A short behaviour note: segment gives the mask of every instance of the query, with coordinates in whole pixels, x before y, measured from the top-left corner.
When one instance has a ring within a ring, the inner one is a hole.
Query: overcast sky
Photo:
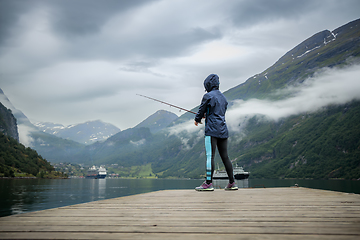
[[[204,93],[203,81],[211,72],[220,75],[220,90],[225,91],[241,83],[270,66],[288,51],[307,38],[322,30],[333,30],[351,21],[359,18],[360,1],[356,0],[252,0],[244,1],[196,0],[146,0],[142,1],[94,0],[0,0],[0,87],[16,108],[20,110],[33,122],[51,122],[69,125],[98,119],[113,124],[122,130],[133,127],[158,110],[163,109],[183,114],[162,104],[137,96],[137,93],[160,99],[185,108],[191,109],[199,104]]]

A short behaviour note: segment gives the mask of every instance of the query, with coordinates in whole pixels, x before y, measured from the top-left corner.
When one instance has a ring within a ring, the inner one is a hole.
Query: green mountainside
[[[55,173],[54,168],[33,149],[27,148],[23,145],[17,142],[16,140],[1,133],[0,134],[0,177],[36,177],[34,176],[43,177],[58,177],[60,173]]]
[[[47,161],[40,156],[36,151],[19,143],[17,139],[14,138],[14,134],[7,134],[11,133],[16,125],[15,117],[12,115],[11,111],[6,109],[1,103],[0,106],[0,127],[3,131],[0,131],[0,177],[32,177],[49,178],[53,178],[66,177],[60,173],[55,171],[54,167]],[[16,130],[15,138],[17,135],[17,128]]]
[[[249,135],[236,145],[232,145],[230,150],[231,156],[236,158],[236,161],[242,165],[251,172],[252,177],[259,178],[335,178],[358,179],[360,175],[360,101],[354,101],[343,105],[329,106],[324,110],[313,113],[306,113],[290,117],[277,122],[266,122],[258,121],[257,117],[252,118],[244,131]]]
[[[32,139],[31,146],[34,149],[49,161],[53,163],[60,162],[70,162],[72,163],[76,161],[80,155],[81,159],[86,145],[71,140],[65,139],[46,133],[39,131],[34,130],[29,134]]]

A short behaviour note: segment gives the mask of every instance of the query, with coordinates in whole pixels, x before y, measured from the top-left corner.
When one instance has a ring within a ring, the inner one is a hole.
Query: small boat
[[[97,168],[95,165],[90,168],[89,169],[87,173],[86,178],[99,179],[103,179],[107,176],[107,172],[105,168],[102,166],[99,167],[101,168]]]
[[[243,169],[243,167],[239,167],[236,165],[237,166],[233,169],[234,177],[235,179],[239,180],[243,179],[247,179],[249,176],[249,172],[245,172]],[[217,169],[219,170],[215,170],[213,175],[213,179],[228,179],[228,174],[227,176],[226,170],[221,170]]]

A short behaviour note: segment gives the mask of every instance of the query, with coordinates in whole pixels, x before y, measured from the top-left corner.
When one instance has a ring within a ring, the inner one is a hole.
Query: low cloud
[[[31,136],[31,132],[35,131],[34,130],[34,128],[30,126],[28,126],[24,124],[19,124],[18,127],[19,138],[19,142],[23,144],[24,146],[28,147],[32,147],[32,143],[34,140]]]
[[[131,141],[130,139],[130,143],[136,146],[138,146],[143,145],[146,141],[146,139],[142,139],[138,141]]]
[[[189,150],[187,149],[191,149],[194,144],[195,143],[202,139],[203,139],[204,133],[204,125],[205,124],[196,126],[194,125],[194,121],[193,119],[177,125],[168,128],[168,136],[174,135],[178,137],[181,140],[183,148]],[[194,142],[191,147],[188,142],[192,137],[196,137],[195,138]]]
[[[169,135],[178,135],[184,132],[188,133],[192,133],[196,132],[200,130],[202,130],[202,128],[196,127],[194,124],[194,120],[190,120],[185,122],[184,122],[168,128]]]
[[[261,115],[270,120],[277,121],[282,118],[298,114],[309,112],[313,112],[332,104],[344,104],[350,101],[360,99],[360,65],[354,65],[349,67],[341,69],[323,69],[316,74],[302,83],[301,85],[289,87],[283,90],[279,90],[276,94],[282,95],[284,94],[292,96],[286,99],[275,101],[267,100],[251,99],[246,101],[240,100],[236,100],[233,105],[228,111],[226,117],[228,126],[231,131],[240,131],[244,126],[249,118],[256,115]]]

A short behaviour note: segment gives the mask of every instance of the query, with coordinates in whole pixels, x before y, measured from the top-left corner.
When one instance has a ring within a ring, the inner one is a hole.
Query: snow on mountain
[[[91,144],[98,141],[103,141],[115,134],[121,131],[120,129],[113,125],[108,123],[105,123],[99,120],[94,121],[89,121],[84,123],[65,126],[61,124],[45,122],[41,122],[34,124],[38,129],[42,131],[65,139],[69,139],[77,142],[87,144]]]

